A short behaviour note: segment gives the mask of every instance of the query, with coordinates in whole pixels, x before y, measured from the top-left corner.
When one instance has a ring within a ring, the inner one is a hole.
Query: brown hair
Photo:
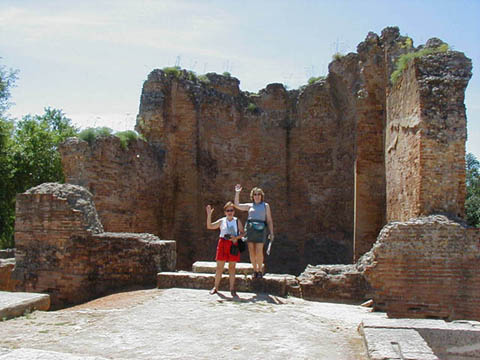
[[[258,187],[254,187],[251,191],[250,194],[250,198],[254,203],[254,193],[260,193],[261,195],[261,199],[262,203],[264,201],[264,197],[265,195],[262,189]]]
[[[229,201],[224,205],[224,212],[227,208],[232,207],[235,211],[235,207],[233,203],[234,202]]]

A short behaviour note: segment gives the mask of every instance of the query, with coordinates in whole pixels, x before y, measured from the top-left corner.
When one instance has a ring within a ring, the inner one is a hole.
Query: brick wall
[[[12,274],[14,269],[15,263],[15,258],[9,258],[7,259],[0,259],[0,291],[14,291],[19,281],[17,281],[12,278]]]
[[[438,318],[451,320],[460,319],[480,320],[480,309],[478,297],[480,293],[480,229],[468,228],[443,216],[436,215],[402,222],[392,222],[383,228],[372,250],[361,259],[359,266],[372,287],[375,307],[393,317],[409,317]]]
[[[422,57],[412,60],[398,82],[393,86],[387,100],[386,148],[385,155],[387,182],[387,220],[406,220],[413,217],[438,213],[460,218],[464,217],[465,185],[465,157],[466,123],[464,100],[464,92],[471,75],[471,61],[460,52],[447,52]]]
[[[56,308],[81,303],[88,300],[128,286],[154,285],[158,271],[175,270],[175,241],[160,241],[156,236],[149,234],[105,233],[99,220],[90,193],[82,187],[73,185],[46,183],[17,196],[15,232],[16,253],[15,266],[12,278],[19,282],[15,289],[22,291],[47,293],[51,295],[52,306]]]
[[[462,217],[465,194],[464,146],[466,129],[463,95],[471,73],[471,63],[462,53],[450,52],[415,60],[405,72],[398,84],[390,88],[390,75],[398,55],[415,50],[410,47],[411,39],[400,35],[398,28],[385,28],[380,36],[372,33],[358,46],[357,51],[331,62],[327,78],[296,90],[286,90],[282,84],[271,84],[256,94],[240,91],[238,79],[209,73],[204,80],[194,79],[185,71],[175,75],[156,70],[151,72],[143,86],[136,128],[149,142],[138,142],[125,152],[113,137],[100,139],[91,145],[78,141],[69,141],[61,148],[64,168],[68,182],[86,186],[93,194],[106,231],[148,232],[177,241],[179,269],[188,269],[195,260],[214,260],[217,233],[205,229],[205,204],[211,204],[215,207],[214,218],[222,216],[223,204],[234,197],[233,187],[240,182],[244,188],[240,202],[249,202],[248,193],[253,186],[262,187],[272,208],[277,240],[274,251],[266,260],[268,271],[299,273],[309,264],[349,263],[369,250],[381,228],[390,220],[401,220],[440,212]],[[236,213],[244,221],[245,213]]]
[[[159,214],[164,203],[159,190],[162,186],[162,168],[164,155],[162,150],[155,144],[149,144],[141,140],[134,140],[129,143],[127,150],[122,147],[118,138],[114,136],[107,136],[91,146],[86,142],[75,138],[69,139],[59,147],[62,158],[62,164],[67,183],[83,186],[93,194],[98,214],[105,231],[116,232],[146,232],[159,235],[158,231],[162,218]]]
[[[189,269],[193,261],[214,259],[218,233],[205,230],[205,204],[212,204],[215,208],[214,218],[223,216],[222,205],[234,196],[234,185],[239,182],[245,187],[240,201],[249,202],[248,193],[253,186],[260,186],[266,191],[266,199],[272,207],[277,239],[275,250],[267,260],[268,271],[299,273],[309,263],[335,263],[350,262],[352,258],[353,216],[353,154],[354,148],[353,117],[342,117],[342,103],[334,101],[337,84],[325,81],[314,84],[301,91],[288,91],[280,84],[271,84],[255,95],[240,92],[237,79],[210,74],[211,84],[172,77],[158,70],[151,73],[143,88],[137,127],[145,136],[150,144],[157,144],[165,154],[163,163],[148,170],[149,178],[158,179],[158,185],[145,189],[152,199],[159,199],[155,206],[143,204],[143,214],[136,214],[137,208],[132,204],[142,184],[134,181],[140,172],[119,157],[108,154],[122,154],[117,145],[107,138],[98,140],[91,148],[78,140],[65,143],[61,150],[67,181],[87,186],[92,192],[106,230],[125,231],[120,225],[110,226],[120,209],[127,209],[140,219],[145,216],[145,223],[141,221],[129,227],[128,231],[142,232],[147,230],[164,238],[173,238],[178,242],[178,268]],[[133,189],[127,191],[125,177],[133,185]],[[236,213],[243,221],[246,217],[246,213]],[[128,214],[119,214],[122,220]]]
[[[356,264],[350,265],[326,265],[308,266],[302,274],[297,279],[300,290],[297,294],[303,298],[308,300],[341,302],[358,304],[370,298],[371,292],[370,287],[363,273],[357,269]]]

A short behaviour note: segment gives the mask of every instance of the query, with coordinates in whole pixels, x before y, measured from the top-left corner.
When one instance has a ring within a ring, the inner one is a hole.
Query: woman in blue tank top
[[[239,199],[242,188],[240,184],[235,185],[235,193],[234,204],[237,209],[244,211],[248,211],[248,217],[245,225],[245,229],[249,252],[250,259],[254,270],[254,278],[263,278],[263,263],[264,259],[263,252],[264,244],[267,238],[267,229],[269,233],[268,237],[270,241],[267,251],[268,256],[271,250],[271,246],[274,240],[273,221],[269,204],[264,202],[264,193],[261,188],[255,187],[250,192],[251,203],[240,204]]]

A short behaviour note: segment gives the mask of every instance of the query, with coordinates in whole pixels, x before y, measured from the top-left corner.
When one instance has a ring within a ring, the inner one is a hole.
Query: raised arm
[[[218,220],[213,223],[211,221],[211,217],[214,210],[215,209],[208,205],[206,207],[207,219],[206,221],[207,229],[214,230],[219,228],[220,227],[221,219]]]
[[[236,209],[243,211],[248,211],[251,206],[250,204],[240,204],[239,200],[240,196],[240,192],[242,191],[242,188],[240,184],[238,184],[235,186],[235,190],[234,205]]]

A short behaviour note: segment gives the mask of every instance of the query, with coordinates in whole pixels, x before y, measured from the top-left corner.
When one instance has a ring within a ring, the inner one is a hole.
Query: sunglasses
[[[259,195],[263,195],[260,193],[254,193],[253,195],[255,196]]]
[[[234,210],[232,209],[227,209],[229,210],[225,210],[225,212],[234,212]]]

